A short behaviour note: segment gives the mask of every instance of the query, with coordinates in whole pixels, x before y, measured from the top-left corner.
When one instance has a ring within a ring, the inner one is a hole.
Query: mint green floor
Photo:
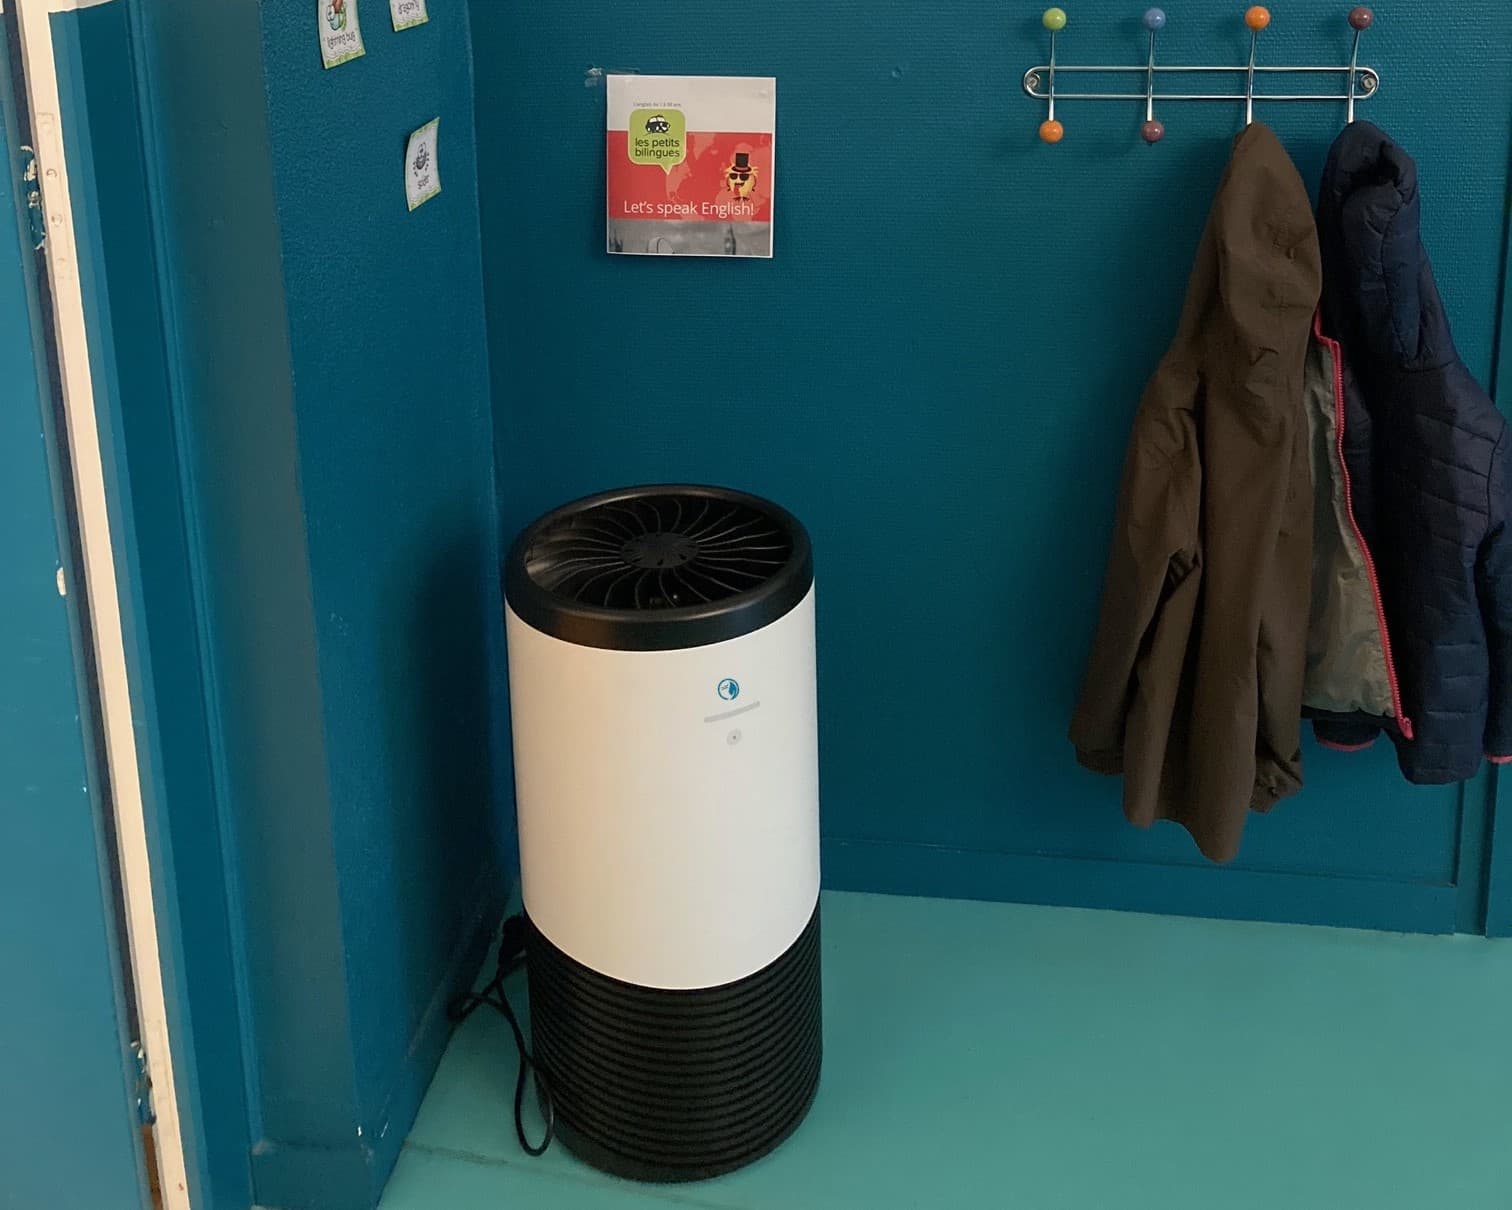
[[[957,1207],[1098,1210],[1508,1210],[1512,1205],[1512,944],[988,904],[831,894],[824,901],[826,1056],[820,1097],[801,1131],[773,1157],[733,1176],[698,1185],[656,1189],[631,1185],[590,1171],[559,1148],[535,1161],[518,1151],[508,1113],[516,1060],[503,1020],[479,1013],[456,1034],[383,1200],[383,1210],[637,1210],[669,1206],[730,1210],[952,1210]]]

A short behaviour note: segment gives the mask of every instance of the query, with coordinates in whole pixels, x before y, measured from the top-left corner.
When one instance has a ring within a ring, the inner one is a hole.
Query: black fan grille
[[[820,919],[818,907],[794,945],[762,970],[719,988],[671,990],[640,987],[620,982],[579,963],[530,925],[527,956],[533,1051],[554,1103],[558,1135],[569,1148],[602,1169],[634,1179],[664,1182],[706,1179],[738,1168],[773,1150],[805,1117],[819,1084],[823,1049]]]
[[[537,532],[524,556],[528,578],[555,597],[581,605],[624,611],[672,610],[710,604],[758,590],[780,572],[793,554],[793,541],[777,518],[745,501],[701,495],[636,495],[601,502],[564,516]]]

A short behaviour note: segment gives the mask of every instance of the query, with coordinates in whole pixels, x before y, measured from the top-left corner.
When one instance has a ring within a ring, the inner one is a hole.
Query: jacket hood
[[[1316,228],[1310,198],[1291,158],[1271,129],[1255,122],[1235,137],[1229,164],[1215,200],[1212,219],[1218,243],[1223,299],[1229,305],[1256,293],[1269,299],[1273,305],[1314,309],[1319,286]]]
[[[1358,366],[1413,371],[1441,366],[1457,358],[1420,232],[1420,205],[1416,165],[1410,156],[1377,127],[1368,121],[1355,121],[1338,136],[1329,153],[1319,198],[1318,227],[1324,266],[1323,312],[1326,329],[1351,347]]]
[[[1308,192],[1287,152],[1269,127],[1254,122],[1235,138],[1229,163],[1217,192],[1188,291],[1181,327],[1173,353],[1183,349],[1186,358],[1212,356],[1225,378],[1242,382],[1252,403],[1268,402],[1276,396],[1277,364],[1300,362],[1308,327],[1317,305],[1322,282],[1316,225]]]

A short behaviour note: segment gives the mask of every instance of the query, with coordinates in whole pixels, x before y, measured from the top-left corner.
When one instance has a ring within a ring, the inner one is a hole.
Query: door
[[[0,24],[0,370],[0,620],[0,801],[7,830],[0,852],[0,1026],[8,1042],[0,1121],[0,1208],[127,1210],[151,1205],[188,1206],[168,1044],[136,744],[137,716],[132,709],[117,575],[109,514],[63,138],[71,124],[60,103],[47,0],[18,0]],[[157,1079],[158,1122],[152,1129],[148,1073]],[[27,144],[41,137],[35,160]]]
[[[36,263],[15,167],[20,159],[7,95],[7,120],[0,141],[6,171],[0,173],[0,378],[5,384],[0,411],[0,656],[0,799],[6,831],[0,857],[0,1033],[7,1041],[0,1111],[0,1206],[17,1210],[137,1210],[149,1202],[137,1109],[130,1009],[123,974],[106,782],[92,755],[96,730],[73,563],[53,442],[56,414],[46,374],[35,289],[29,284]]]

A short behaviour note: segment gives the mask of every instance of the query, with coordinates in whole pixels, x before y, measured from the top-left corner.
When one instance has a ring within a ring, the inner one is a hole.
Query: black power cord
[[[506,1019],[513,1035],[519,1058],[519,1065],[514,1097],[514,1113],[517,1138],[525,1152],[532,1157],[542,1156],[552,1143],[554,1132],[554,1109],[548,1085],[528,1049],[521,1026],[503,989],[504,979],[523,964],[526,944],[526,923],[523,915],[515,915],[505,920],[502,928],[495,975],[481,990],[458,996],[448,1005],[448,1015],[453,1022],[462,1022],[481,1006],[488,1005],[496,1009]],[[530,1073],[534,1074],[539,1101],[545,1120],[545,1132],[540,1145],[531,1145],[526,1136],[523,1117],[527,1080]]]

